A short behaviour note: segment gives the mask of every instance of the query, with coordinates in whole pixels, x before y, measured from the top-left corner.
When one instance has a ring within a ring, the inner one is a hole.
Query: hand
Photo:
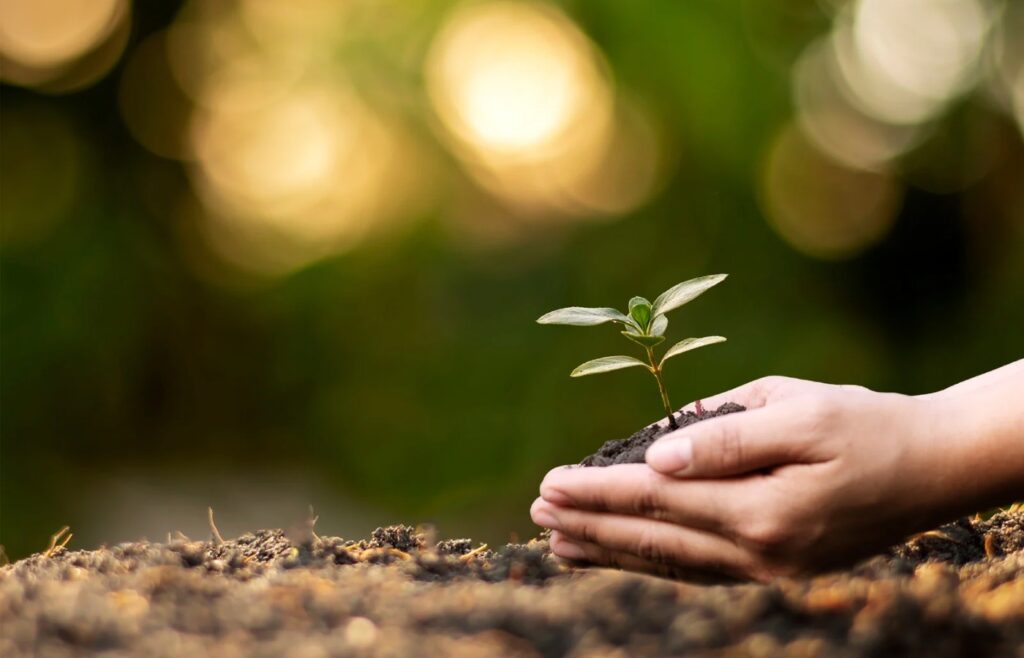
[[[703,401],[708,409],[730,400],[746,406],[749,410],[704,421],[662,437],[647,451],[646,463],[597,468],[559,468],[547,473],[530,513],[537,524],[552,529],[551,550],[562,557],[668,575],[712,572],[742,578],[765,579],[814,571],[851,562],[947,519],[979,498],[956,488],[964,480],[965,454],[955,436],[967,433],[950,399],[919,398],[771,376]],[[1015,487],[1024,479],[1017,469]]]

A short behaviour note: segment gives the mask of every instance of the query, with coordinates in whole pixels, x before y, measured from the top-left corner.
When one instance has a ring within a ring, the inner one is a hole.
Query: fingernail
[[[531,516],[534,522],[540,526],[555,530],[559,529],[559,524],[557,518],[549,510],[542,506],[536,506],[531,511]]]
[[[567,540],[562,539],[552,547],[553,552],[563,558],[573,560],[585,560],[587,556],[583,548]]]
[[[656,442],[646,451],[646,461],[651,467],[660,472],[667,473],[677,473],[685,470],[690,464],[692,460],[693,448],[692,439],[688,436],[679,438],[665,439]]]
[[[567,495],[555,488],[542,484],[540,490],[540,494],[543,499],[555,505],[566,507],[572,506],[572,500]]]

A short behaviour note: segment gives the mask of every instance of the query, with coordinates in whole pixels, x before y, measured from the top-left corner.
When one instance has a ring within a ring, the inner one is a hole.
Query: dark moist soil
[[[678,412],[674,415],[678,428],[672,428],[667,423],[663,425],[656,423],[644,428],[625,439],[611,440],[604,443],[598,451],[584,459],[579,465],[597,467],[630,463],[645,463],[645,450],[661,436],[704,420],[747,410],[744,406],[729,402],[722,405],[717,410],[705,410],[700,414],[690,411]]]
[[[379,529],[358,542],[315,534],[311,525],[302,531],[263,530],[221,543],[180,538],[166,543],[134,542],[96,550],[55,549],[0,568],[0,655],[6,658],[84,656],[323,658],[333,656],[543,656],[765,656],[827,657],[884,656],[1024,656],[1024,507],[981,518],[965,519],[921,535],[851,569],[805,579],[780,579],[767,584],[699,585],[604,569],[573,567],[551,556],[544,539],[488,550],[465,538],[436,542],[405,525]]]

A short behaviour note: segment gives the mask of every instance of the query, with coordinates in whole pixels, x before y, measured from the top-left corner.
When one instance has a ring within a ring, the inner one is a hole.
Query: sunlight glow
[[[844,166],[877,173],[893,168],[896,159],[922,144],[934,130],[934,120],[946,110],[955,99],[978,84],[982,75],[986,41],[994,23],[989,5],[976,0],[852,0],[837,11],[831,32],[806,48],[792,68],[792,84],[797,121],[801,129],[821,152]]]
[[[127,67],[121,107],[136,139],[155,152],[187,161],[195,198],[184,198],[178,213],[186,245],[204,272],[222,268],[264,275],[284,275],[324,257],[346,251],[370,235],[386,230],[421,210],[430,194],[425,181],[434,178],[425,153],[403,114],[373,95],[391,91],[386,81],[371,90],[355,85],[338,54],[355,36],[346,20],[351,14],[380,12],[372,3],[339,3],[328,0],[282,3],[271,0],[240,0],[227,4],[190,1],[161,38],[163,53],[151,47],[152,62]],[[146,90],[158,83],[165,88],[160,95],[174,99],[175,106],[160,113],[160,122],[149,117]],[[183,144],[174,140],[178,109],[185,127]]]
[[[798,251],[813,257],[832,260],[852,257],[883,237],[892,225],[901,197],[900,187],[891,176],[846,168],[823,156],[794,124],[790,124],[782,130],[770,148],[762,168],[759,192],[761,206],[772,228]]]
[[[616,99],[607,71],[594,46],[565,14],[548,4],[495,1],[471,5],[454,11],[432,44],[425,68],[428,93],[446,139],[477,183],[504,202],[527,214],[569,217],[595,216],[625,212],[646,200],[656,184],[659,157],[649,120],[642,111]]]
[[[837,83],[837,68],[836,55],[831,39],[822,39],[806,49],[797,62],[793,71],[793,84],[794,102],[800,127],[821,151],[837,161],[851,167],[873,171],[885,169],[893,159],[903,153],[918,142],[922,132],[917,126],[888,124],[865,114],[852,104]]]
[[[0,0],[0,79],[19,85],[35,87],[54,84],[52,91],[65,91],[90,84],[111,69],[123,50],[129,31],[130,4],[125,0]]]
[[[979,0],[858,0],[851,14],[838,17],[833,38],[842,79],[852,101],[868,114],[880,120],[895,123],[914,123],[926,120],[942,109],[947,101],[961,93],[977,81],[982,48],[990,26],[990,16]]]
[[[468,142],[492,154],[530,154],[537,150],[557,146],[592,102],[605,103],[606,90],[588,41],[564,15],[542,5],[498,2],[474,6],[455,15],[435,42],[429,72],[430,91],[443,121]]]
[[[225,109],[201,113],[194,118],[191,136],[197,159],[194,179],[201,199],[210,211],[210,236],[219,250],[238,250],[258,237],[263,247],[275,252],[269,260],[254,253],[225,253],[237,262],[252,256],[248,265],[257,269],[289,269],[349,246],[375,224],[387,218],[402,200],[390,192],[389,184],[409,181],[401,174],[398,131],[368,110],[355,96],[334,86],[295,87],[286,94],[274,94],[264,105],[240,110],[232,103],[224,104]],[[257,89],[222,88],[218,92],[234,97],[263,92],[262,85]],[[209,106],[222,106],[216,99],[210,99]]]

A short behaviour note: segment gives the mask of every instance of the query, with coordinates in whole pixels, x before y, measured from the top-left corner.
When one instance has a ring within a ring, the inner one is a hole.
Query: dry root
[[[44,554],[45,557],[50,557],[59,550],[65,548],[73,536],[70,530],[69,526],[65,526],[57,532],[51,535],[50,542]]]
[[[215,545],[219,546],[224,544],[225,542],[214,522],[214,514],[212,507],[208,507],[208,522]]]

